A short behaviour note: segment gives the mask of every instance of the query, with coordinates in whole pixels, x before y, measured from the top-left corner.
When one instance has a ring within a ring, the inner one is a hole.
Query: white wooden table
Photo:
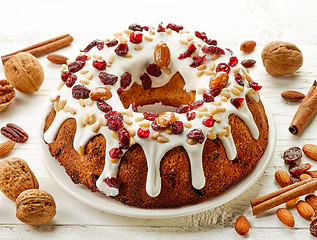
[[[317,1],[277,0],[273,1],[257,0],[237,1],[233,0],[219,1],[133,1],[73,1],[54,0],[50,2],[34,1],[7,1],[1,5],[0,40],[0,56],[38,42],[69,32],[75,39],[72,45],[57,52],[72,58],[93,39],[110,37],[112,33],[126,29],[129,24],[134,22],[156,26],[162,20],[165,24],[172,22],[184,25],[186,29],[205,31],[209,36],[218,40],[219,45],[231,48],[241,59],[250,58],[258,60],[256,66],[250,70],[252,75],[263,87],[261,94],[263,101],[271,108],[277,127],[277,144],[271,164],[257,183],[239,197],[224,205],[212,210],[190,216],[167,219],[137,219],[118,216],[97,210],[79,202],[64,191],[49,175],[43,165],[39,149],[39,129],[43,108],[49,96],[57,88],[60,67],[47,61],[46,57],[39,58],[45,70],[45,80],[40,90],[32,95],[18,93],[15,102],[5,111],[0,114],[0,128],[9,122],[16,123],[25,129],[31,135],[25,144],[17,144],[12,152],[1,160],[7,157],[20,157],[26,160],[39,180],[41,189],[46,190],[54,196],[57,204],[57,214],[52,222],[44,226],[34,227],[23,224],[16,219],[14,203],[0,193],[0,239],[95,239],[99,238],[110,239],[215,239],[220,236],[224,239],[242,239],[232,227],[236,218],[243,213],[248,219],[251,226],[248,239],[314,239],[308,232],[309,221],[302,219],[294,209],[295,225],[292,229],[285,226],[275,217],[274,210],[253,218],[249,201],[279,188],[274,180],[274,171],[286,168],[281,157],[282,152],[292,146],[302,146],[307,143],[317,144],[317,119],[313,121],[301,136],[295,137],[288,132],[288,126],[299,104],[289,104],[280,97],[280,93],[285,90],[296,90],[306,93],[317,76],[317,13]],[[304,63],[300,70],[290,76],[272,77],[265,72],[260,56],[263,46],[273,40],[282,40],[294,43],[303,51]],[[239,50],[240,43],[245,40],[255,40],[258,45],[251,55],[242,55]],[[317,164],[303,156],[303,162],[310,162],[316,170]],[[0,70],[0,77],[4,77],[2,64]],[[0,142],[6,141],[4,137],[0,135]]]

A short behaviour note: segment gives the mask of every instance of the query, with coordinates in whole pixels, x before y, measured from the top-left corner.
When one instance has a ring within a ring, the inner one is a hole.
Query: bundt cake
[[[247,70],[239,62],[230,49],[218,47],[216,40],[208,38],[205,32],[195,31],[194,33],[184,30],[182,26],[171,23],[164,27],[161,22],[157,28],[132,24],[126,31],[115,33],[113,39],[100,40],[96,39],[88,44],[75,59],[62,67],[61,82],[56,93],[50,98],[52,108],[46,120],[44,130],[44,139],[52,156],[58,160],[74,183],[86,185],[91,191],[99,191],[127,205],[143,208],[172,208],[199,203],[222,193],[246,177],[254,168],[263,155],[268,143],[268,121],[258,93],[261,88],[249,75]],[[152,111],[141,111],[142,107],[158,103],[167,106],[174,107],[174,111],[157,112],[159,108],[154,106]]]

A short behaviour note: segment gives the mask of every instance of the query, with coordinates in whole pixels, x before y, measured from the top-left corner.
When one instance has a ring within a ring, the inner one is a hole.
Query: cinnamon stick
[[[270,209],[288,201],[300,196],[313,192],[317,189],[317,179],[308,179],[288,186],[271,193],[261,197],[255,199],[251,201],[252,210],[254,216],[259,214]]]
[[[1,56],[2,62],[3,64],[13,56],[18,53],[21,52],[28,52],[37,57],[41,56],[61,48],[70,45],[73,40],[72,36],[68,34],[63,34],[65,35],[58,36],[36,44],[30,46],[17,51],[3,56]]]
[[[313,84],[305,98],[303,100],[294,116],[289,128],[289,130],[292,134],[297,135],[301,133],[312,118],[313,118],[317,111],[317,81],[315,80]]]

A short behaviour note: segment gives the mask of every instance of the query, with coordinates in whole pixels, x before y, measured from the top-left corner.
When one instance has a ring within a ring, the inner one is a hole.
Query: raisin
[[[117,76],[109,73],[104,72],[100,72],[100,74],[98,76],[103,84],[108,85],[113,85],[117,82],[118,78]]]
[[[302,152],[300,148],[298,147],[293,147],[291,148],[290,148],[284,152],[283,157],[284,160],[286,164],[291,164],[302,158]]]
[[[78,99],[83,98],[81,99],[85,99],[89,98],[90,90],[86,87],[82,85],[77,85],[72,88],[72,94],[73,98]]]
[[[301,164],[298,166],[296,166],[292,168],[288,171],[290,171],[290,173],[297,174],[301,174],[306,172],[311,168],[311,164],[309,163],[304,163],[306,164]]]
[[[253,66],[255,66],[253,65],[257,62],[255,60],[249,59],[247,60],[243,60],[241,63],[244,67],[249,68]]]

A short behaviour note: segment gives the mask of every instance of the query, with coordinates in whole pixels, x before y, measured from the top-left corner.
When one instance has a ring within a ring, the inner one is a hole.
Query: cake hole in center
[[[137,107],[138,111],[139,112],[143,113],[145,112],[149,112],[153,113],[160,114],[163,112],[169,111],[171,112],[175,112],[177,108],[173,106],[165,106],[161,104],[163,103],[157,103],[150,105],[146,105]]]

